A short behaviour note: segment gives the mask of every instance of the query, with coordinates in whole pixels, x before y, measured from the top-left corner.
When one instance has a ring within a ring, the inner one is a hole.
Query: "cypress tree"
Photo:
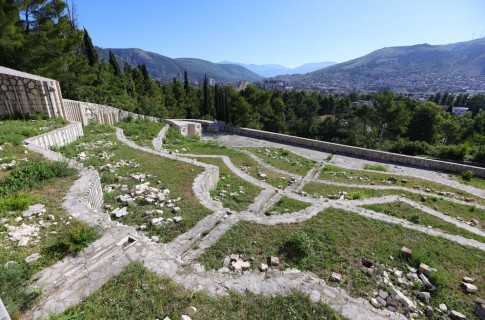
[[[184,88],[187,93],[189,90],[189,83],[188,78],[187,71],[188,70],[184,69]]]
[[[121,74],[121,70],[115,56],[110,49],[109,56],[109,64],[112,66],[113,70],[115,76],[120,76]]]
[[[209,108],[208,105],[208,80],[206,75],[204,76],[203,87],[203,103],[201,113],[203,115],[207,115],[208,113]]]
[[[84,28],[83,40],[84,50],[88,60],[90,66],[94,66],[98,64],[98,54],[94,47],[91,39],[89,35],[87,30]]]

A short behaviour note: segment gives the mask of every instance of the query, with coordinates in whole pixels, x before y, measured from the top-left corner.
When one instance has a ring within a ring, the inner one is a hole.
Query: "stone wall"
[[[61,90],[58,81],[26,73],[3,67],[0,67],[0,117],[7,117],[15,115],[27,116],[37,114],[47,117],[61,117],[66,118],[62,98]]]
[[[25,142],[28,144],[33,144],[42,148],[46,149],[50,149],[54,147],[60,147],[68,144],[73,142],[79,138],[83,136],[83,131],[81,122],[72,122],[66,126],[41,135],[26,139]]]
[[[485,178],[485,168],[471,166],[443,161],[405,155],[356,147],[333,143],[309,139],[288,135],[252,129],[235,127],[228,125],[222,125],[218,124],[218,130],[243,135],[260,139],[265,139],[307,147],[326,152],[353,156],[375,161],[387,162],[410,166],[449,172],[462,172],[466,170],[471,170],[475,176]]]

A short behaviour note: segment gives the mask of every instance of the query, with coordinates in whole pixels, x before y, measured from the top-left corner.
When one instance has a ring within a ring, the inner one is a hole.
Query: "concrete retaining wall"
[[[83,131],[81,122],[73,122],[64,127],[41,135],[26,139],[25,142],[29,144],[33,144],[42,148],[46,149],[50,149],[53,147],[60,147],[68,144],[73,142],[79,138],[83,136]]]
[[[367,159],[373,161],[387,162],[410,166],[443,171],[456,172],[460,173],[466,170],[471,170],[475,176],[485,178],[485,168],[476,167],[467,165],[460,164],[405,155],[356,147],[333,143],[309,139],[288,135],[252,129],[235,127],[228,125],[222,125],[218,124],[219,130],[251,137],[270,140],[313,148],[321,151],[358,157]]]
[[[3,67],[0,66],[0,117],[7,117],[15,115],[27,116],[37,114],[47,117],[61,117],[65,118],[65,113],[63,104],[61,90],[58,81]]]
[[[92,123],[114,125],[128,117],[146,119],[156,122],[161,122],[161,118],[141,115],[109,106],[92,103],[63,99],[66,112],[66,118],[70,121],[78,121],[85,125]]]

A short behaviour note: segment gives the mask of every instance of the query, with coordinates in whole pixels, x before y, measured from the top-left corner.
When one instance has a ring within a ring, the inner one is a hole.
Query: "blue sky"
[[[293,67],[312,62],[330,61],[343,62],[363,55],[383,47],[417,44],[421,43],[442,44],[464,41],[485,36],[485,0],[479,0],[299,0],[116,0],[74,0],[77,12],[79,26],[88,29],[95,45],[105,48],[139,48],[161,54],[172,58],[189,57],[204,59],[214,62],[227,61],[261,64],[273,63]]]

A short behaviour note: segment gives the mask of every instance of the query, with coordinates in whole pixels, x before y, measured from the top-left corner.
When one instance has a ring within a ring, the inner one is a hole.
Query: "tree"
[[[91,66],[99,65],[98,64],[98,54],[94,47],[94,46],[90,37],[87,30],[84,27],[83,39],[83,43],[84,51],[88,59],[90,67]]]
[[[18,59],[17,52],[22,47],[24,38],[21,32],[19,12],[15,4],[14,0],[0,0],[0,65],[13,68],[18,68]]]
[[[121,70],[119,65],[117,61],[115,56],[111,50],[109,52],[109,64],[111,65],[113,72],[115,76],[120,76],[121,74]]]
[[[424,141],[430,143],[434,143],[437,137],[437,130],[440,124],[440,116],[441,108],[433,102],[427,102],[419,106],[418,106],[412,116],[408,129],[408,135],[411,140],[416,141]]]
[[[189,90],[189,83],[187,71],[188,70],[184,69],[184,88],[187,93]]]
[[[472,117],[478,114],[481,110],[485,109],[485,94],[477,94],[472,96],[467,100],[466,105],[472,113]]]

